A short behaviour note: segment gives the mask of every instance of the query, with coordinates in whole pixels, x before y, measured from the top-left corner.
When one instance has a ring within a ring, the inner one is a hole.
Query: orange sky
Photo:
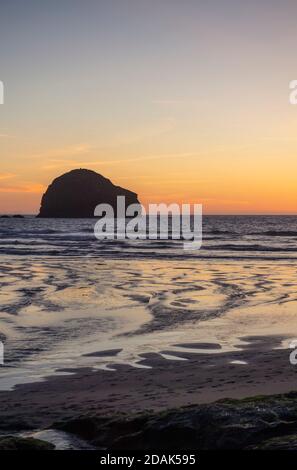
[[[26,7],[19,0],[20,16],[8,4],[3,7],[3,27],[0,32],[1,43],[9,45],[3,53],[0,71],[5,90],[5,104],[0,106],[0,213],[38,213],[41,195],[53,178],[74,168],[88,168],[99,172],[117,184],[137,192],[142,203],[146,205],[153,202],[202,203],[204,213],[297,213],[297,107],[289,104],[289,82],[297,77],[297,60],[293,53],[297,35],[295,20],[297,12],[296,3],[286,0],[278,5],[274,2],[244,2],[225,0],[209,2],[176,1],[160,0],[155,8],[148,2],[127,0],[126,6],[115,0],[102,3],[87,0],[88,8],[69,8],[63,0],[60,7],[36,6],[36,2],[28,0]]]

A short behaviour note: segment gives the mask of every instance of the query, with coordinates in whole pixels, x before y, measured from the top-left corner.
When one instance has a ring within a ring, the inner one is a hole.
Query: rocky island
[[[111,205],[116,212],[117,204],[117,196],[125,196],[126,206],[132,204],[140,204],[136,193],[115,185],[110,180],[99,174],[93,171],[85,169],[75,169],[56,178],[48,187],[42,198],[40,211],[37,217],[48,218],[87,218],[94,217],[94,210],[97,205],[101,203],[107,203]]]

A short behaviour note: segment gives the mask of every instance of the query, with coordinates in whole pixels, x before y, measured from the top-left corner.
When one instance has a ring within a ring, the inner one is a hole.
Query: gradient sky
[[[0,106],[0,213],[34,213],[38,212],[41,195],[53,178],[71,169],[81,167],[95,170],[119,184],[137,192],[142,202],[202,202],[206,213],[297,213],[297,107],[289,104],[289,82],[297,77],[297,4],[296,0],[128,0],[52,0],[44,3],[39,0],[0,0],[0,76],[5,88],[5,104]]]

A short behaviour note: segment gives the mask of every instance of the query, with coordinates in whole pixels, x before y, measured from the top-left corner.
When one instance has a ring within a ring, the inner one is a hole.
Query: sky
[[[0,105],[0,213],[38,213],[41,197],[47,186],[55,177],[75,168],[87,168],[99,172],[116,184],[137,192],[142,203],[202,203],[204,213],[215,214],[297,213],[297,107],[289,104],[289,82],[297,78],[297,0],[202,0],[52,0],[48,3],[37,0],[0,0],[0,79],[4,85],[4,104]]]

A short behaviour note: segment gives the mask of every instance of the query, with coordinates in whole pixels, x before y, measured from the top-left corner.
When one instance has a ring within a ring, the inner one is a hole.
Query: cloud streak
[[[16,175],[11,173],[7,173],[3,172],[5,173],[0,173],[0,180],[4,180],[12,178],[16,176]]]
[[[43,166],[43,169],[54,169],[69,165],[72,166],[74,165],[79,167],[92,166],[107,166],[119,164],[123,164],[137,162],[153,160],[157,160],[179,158],[184,158],[198,155],[197,153],[191,152],[185,152],[183,153],[173,153],[165,154],[147,155],[136,157],[119,159],[105,160],[99,160],[81,161],[65,159],[50,159],[52,163]]]
[[[31,159],[32,158],[45,159],[61,158],[69,156],[73,156],[77,155],[88,154],[93,148],[91,145],[82,143],[84,144],[80,144],[67,146],[60,148],[53,149],[46,152],[32,155]]]
[[[35,193],[39,194],[44,192],[46,188],[45,187],[44,185],[36,183],[27,183],[29,184],[18,185],[14,185],[6,186],[8,185],[2,186],[0,186],[0,193]]]

